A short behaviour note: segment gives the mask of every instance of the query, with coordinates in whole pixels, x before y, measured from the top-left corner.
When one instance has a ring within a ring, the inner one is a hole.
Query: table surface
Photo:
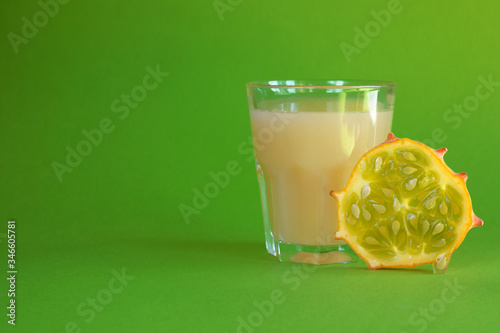
[[[1,332],[384,332],[493,332],[499,324],[500,228],[496,212],[500,181],[496,170],[500,161],[498,127],[500,68],[496,1],[458,4],[454,1],[358,1],[354,2],[250,1],[70,1],[65,4],[48,0],[0,3],[0,47],[0,258]],[[453,170],[469,173],[468,186],[476,214],[485,221],[484,227],[472,229],[460,248],[453,255],[447,273],[433,276],[431,267],[369,271],[365,264],[320,267],[280,263],[265,251],[259,195],[251,149],[249,120],[244,82],[278,78],[337,78],[386,79],[398,82],[393,128],[396,135],[450,148],[445,158]],[[16,327],[7,324],[7,223],[16,220]],[[212,174],[229,168],[236,170],[229,183],[205,202],[196,201],[196,193],[212,182]],[[186,217],[180,211],[192,207]]]
[[[433,275],[431,265],[411,269],[388,269],[369,271],[364,263],[348,266],[317,266],[280,263],[265,251],[262,238],[255,235],[247,237],[217,237],[215,230],[210,232],[210,221],[199,221],[189,228],[207,232],[207,237],[172,235],[168,231],[152,233],[145,225],[148,221],[143,214],[116,209],[106,213],[96,212],[92,222],[78,216],[78,210],[71,216],[66,216],[66,231],[47,230],[38,236],[42,239],[37,242],[27,237],[29,226],[24,223],[37,217],[21,214],[17,220],[19,241],[18,270],[18,326],[33,331],[36,327],[49,332],[64,332],[67,325],[73,325],[85,332],[121,331],[125,332],[148,331],[212,332],[285,331],[299,332],[312,330],[320,332],[341,331],[413,332],[428,328],[432,331],[473,331],[479,327],[492,327],[498,323],[498,258],[489,254],[498,252],[498,243],[486,241],[487,230],[473,230],[463,245],[454,254],[445,275]],[[120,229],[109,225],[112,219],[124,221],[135,220],[136,225]],[[97,226],[108,224],[107,233]],[[239,223],[258,223],[244,218]],[[159,214],[158,219],[168,218]]]

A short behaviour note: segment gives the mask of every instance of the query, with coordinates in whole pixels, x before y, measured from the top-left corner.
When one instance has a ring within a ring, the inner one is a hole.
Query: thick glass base
[[[266,243],[268,252],[278,258],[282,262],[289,262],[304,263],[318,265],[341,264],[358,262],[359,258],[356,254],[347,244],[328,246],[309,246],[285,243],[280,241],[275,243],[271,241]]]

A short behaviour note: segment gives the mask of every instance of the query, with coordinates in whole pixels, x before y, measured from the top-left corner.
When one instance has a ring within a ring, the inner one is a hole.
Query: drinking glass
[[[359,259],[344,241],[336,240],[333,235],[337,228],[337,204],[330,191],[343,189],[347,184],[351,171],[364,153],[384,141],[391,129],[396,86],[393,82],[377,81],[333,80],[310,81],[304,80],[273,80],[247,83],[247,89],[256,166],[262,206],[267,251],[283,262],[303,262],[315,264],[349,263]]]

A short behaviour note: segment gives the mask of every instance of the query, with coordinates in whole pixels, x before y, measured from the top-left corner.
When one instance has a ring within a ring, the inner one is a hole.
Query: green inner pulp
[[[429,161],[419,150],[403,149],[396,149],[391,154],[387,151],[377,155],[365,157],[359,165],[363,178],[368,184],[350,193],[343,203],[343,215],[350,233],[358,236],[358,243],[375,257],[393,259],[399,254],[417,255],[421,253],[431,255],[445,253],[450,253],[457,236],[457,228],[462,216],[462,208],[463,197],[453,185],[440,183],[439,175],[434,171],[429,169]]]

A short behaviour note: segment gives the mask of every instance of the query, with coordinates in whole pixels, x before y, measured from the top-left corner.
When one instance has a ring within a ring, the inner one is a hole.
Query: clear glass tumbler
[[[328,194],[333,190],[341,190],[346,186],[352,169],[364,153],[384,141],[391,129],[395,94],[395,83],[380,81],[331,80],[316,81],[294,80],[247,82],[247,88],[256,165],[262,205],[267,251],[283,262],[303,262],[315,264],[343,263],[357,261],[358,257],[345,242],[336,240],[333,235],[337,228],[337,213],[336,200]]]

